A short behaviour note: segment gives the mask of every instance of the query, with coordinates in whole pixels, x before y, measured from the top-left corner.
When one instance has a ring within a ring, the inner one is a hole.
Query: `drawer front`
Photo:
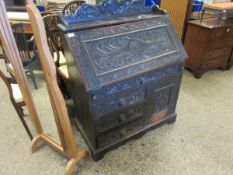
[[[211,40],[216,40],[229,37],[232,37],[233,33],[233,26],[229,27],[225,27],[213,29],[212,33],[211,34]]]
[[[144,123],[143,119],[139,119],[127,125],[112,131],[112,132],[106,134],[97,138],[97,143],[99,148],[101,148],[110,144],[114,143],[131,135],[143,128],[144,124]]]
[[[228,62],[229,59],[227,58],[220,58],[222,59],[209,60],[204,63],[202,67],[204,68],[202,69],[214,68],[223,67],[227,66]]]
[[[99,118],[108,114],[115,112],[124,110],[126,108],[136,104],[141,103],[146,101],[146,97],[147,87],[145,86],[143,87],[135,88],[134,91],[127,91],[117,94],[117,95],[110,98],[106,98],[101,100],[99,103],[93,103],[92,105],[92,109],[95,117],[98,118]]]
[[[97,133],[101,133],[114,128],[118,127],[122,125],[130,122],[143,117],[143,114],[145,114],[145,104],[140,104],[136,106],[134,106],[132,107],[123,112],[116,114],[109,115],[105,117],[101,117],[100,119],[96,121],[96,129]]]
[[[219,38],[221,39],[211,41],[208,45],[207,48],[208,51],[219,49],[228,47],[232,47],[233,43],[233,38],[231,37],[227,37],[225,38]]]
[[[215,59],[224,57],[229,58],[231,53],[232,48],[230,47],[227,48],[219,49],[212,51],[210,51],[205,54],[204,59],[207,60]]]

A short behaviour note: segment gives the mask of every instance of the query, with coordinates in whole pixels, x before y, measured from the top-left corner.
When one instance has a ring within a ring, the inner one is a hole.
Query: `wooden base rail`
[[[62,155],[67,158],[70,159],[66,166],[65,171],[66,169],[66,175],[72,175],[73,171],[75,167],[79,162],[79,161],[87,156],[88,156],[89,153],[87,151],[83,150],[78,151],[76,154],[77,155],[69,155],[60,144],[53,140],[49,135],[44,134],[40,135],[39,135],[33,139],[31,145],[31,150],[33,154],[37,149],[40,142],[45,143],[54,149]]]

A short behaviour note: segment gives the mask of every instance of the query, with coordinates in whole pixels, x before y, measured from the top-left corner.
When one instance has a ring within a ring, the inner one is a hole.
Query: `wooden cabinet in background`
[[[184,44],[189,57],[186,63],[186,67],[191,70],[196,78],[201,78],[202,74],[207,71],[213,69],[220,68],[224,70],[230,68],[233,64],[232,47],[233,49],[233,19],[224,20],[212,19],[205,19],[200,22],[200,20],[190,21],[188,24],[187,31]]]

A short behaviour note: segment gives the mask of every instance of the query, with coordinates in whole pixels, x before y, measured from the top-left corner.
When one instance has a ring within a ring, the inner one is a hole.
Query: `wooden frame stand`
[[[60,145],[53,141],[53,139],[48,135],[42,134],[37,136],[32,140],[31,145],[31,149],[32,153],[36,152],[38,148],[39,143],[45,143],[49,145],[61,154],[66,157],[70,159],[67,164],[65,169],[66,171],[66,175],[72,175],[72,173],[75,167],[79,162],[79,161],[87,156],[88,156],[88,152],[84,150],[76,151],[76,153],[72,155],[67,154],[66,152]]]

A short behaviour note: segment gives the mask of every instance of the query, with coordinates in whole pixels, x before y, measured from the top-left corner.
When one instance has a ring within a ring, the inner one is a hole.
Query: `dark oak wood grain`
[[[191,70],[196,78],[201,78],[202,74],[207,71],[213,69],[220,68],[224,70],[232,66],[232,60],[233,36],[233,20],[226,20],[210,19],[206,19],[201,22],[197,20],[188,23],[187,31],[184,44],[187,52],[190,58],[186,61],[186,67]]]

